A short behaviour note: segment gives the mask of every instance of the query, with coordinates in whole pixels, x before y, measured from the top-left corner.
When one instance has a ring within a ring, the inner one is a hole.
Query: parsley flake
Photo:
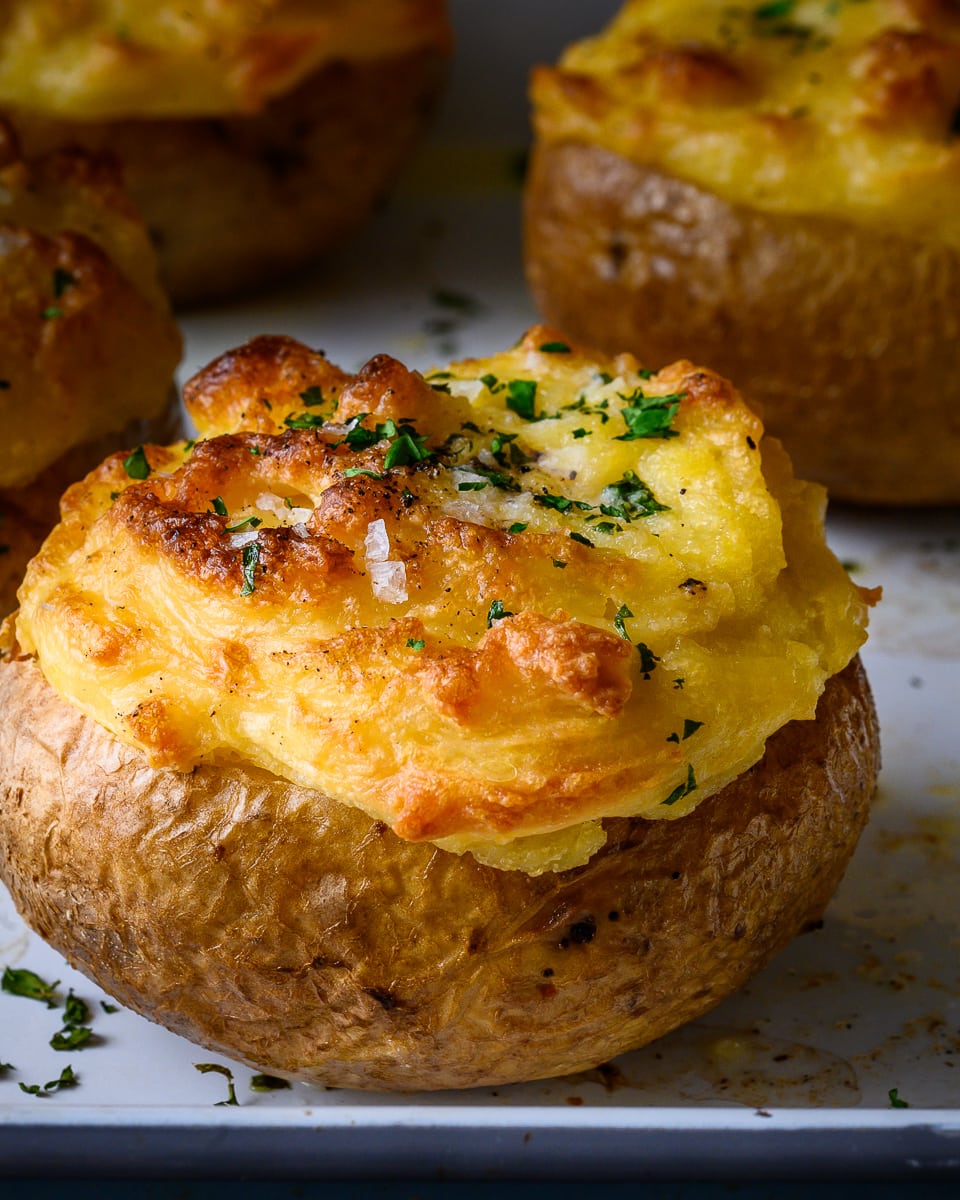
[[[251,1077],[249,1085],[251,1090],[257,1092],[265,1092],[279,1090],[290,1089],[292,1086],[288,1080],[278,1077],[266,1074],[256,1074]]]
[[[57,1091],[78,1086],[79,1080],[71,1066],[66,1065],[58,1078],[41,1085],[37,1084],[27,1085],[21,1082],[18,1087],[26,1094],[42,1097],[48,1096]]]
[[[625,619],[633,617],[633,613],[626,604],[622,604],[618,610],[614,618],[614,627],[619,636],[628,642],[631,640],[625,628]]]
[[[422,651],[425,647],[425,639],[408,638],[406,642],[406,646],[418,653]]]
[[[508,528],[507,532],[511,534],[518,534],[524,532],[528,527],[528,523],[524,522],[513,522]]]
[[[571,531],[568,536],[573,540],[589,548],[595,548],[595,544],[584,536],[574,531]]]
[[[668,439],[678,437],[679,433],[671,424],[686,393],[679,393],[658,397],[649,397],[639,388],[629,395],[619,395],[624,404],[620,411],[627,428],[627,433],[618,436],[616,440],[632,440],[648,438],[657,438]]]
[[[62,307],[52,305],[45,308],[41,314],[42,319],[47,320],[52,320],[64,316]]]
[[[291,430],[317,429],[323,426],[325,422],[322,415],[314,413],[303,412],[295,415],[290,414],[284,418],[284,425]]]
[[[226,505],[221,496],[218,496],[213,498],[211,502],[213,513],[224,517],[228,516],[228,510]]]
[[[687,780],[676,787],[665,800],[661,802],[663,806],[671,806],[682,798],[696,790],[697,786],[694,771],[692,764],[688,764]]]
[[[298,395],[300,399],[307,407],[314,407],[324,403],[324,399],[321,387],[317,385],[312,385]]]
[[[506,611],[501,600],[497,599],[490,604],[487,615],[487,629],[491,628],[494,621],[504,619],[516,615],[512,612]]]
[[[229,533],[237,532],[247,528],[256,529],[263,523],[261,518],[254,516],[250,516],[231,526],[225,527],[224,532]]]
[[[342,473],[344,478],[351,478],[359,476],[363,476],[379,480],[385,478],[383,473],[363,468],[347,468]]]
[[[123,465],[124,470],[130,479],[145,480],[150,476],[151,469],[142,444],[128,456]]]
[[[66,1027],[52,1036],[49,1045],[56,1051],[63,1051],[78,1050],[90,1044],[93,1037],[93,1029],[79,1024],[78,1026]]]
[[[659,512],[668,511],[668,507],[659,503],[648,486],[631,470],[627,470],[619,481],[606,486],[601,494],[600,511],[605,515],[628,521],[647,517]]]
[[[467,481],[458,483],[458,492],[477,491],[485,489],[488,485],[486,480],[478,481]]]
[[[506,399],[506,407],[526,421],[534,421],[538,419],[535,410],[535,402],[537,391],[537,382],[532,380],[524,380],[516,379],[508,382],[507,387],[508,395]]]
[[[214,1073],[224,1076],[227,1080],[228,1096],[226,1100],[218,1102],[216,1106],[238,1106],[239,1102],[236,1095],[233,1074],[230,1069],[222,1065],[214,1063],[195,1063],[194,1066],[197,1071],[203,1074]]]
[[[49,984],[31,970],[6,967],[0,980],[0,988],[10,994],[42,1001],[51,1009],[59,1006],[59,997],[56,992],[59,981]]]
[[[552,563],[555,568],[561,569],[565,569],[567,565],[567,562],[562,560],[552,559]]]
[[[539,351],[544,353],[561,354],[566,354],[571,352],[570,346],[564,342],[560,341],[549,341],[539,345]]]
[[[910,1107],[909,1103],[900,1098],[898,1088],[891,1088],[888,1092],[888,1096],[891,1108],[897,1108],[901,1109]]]

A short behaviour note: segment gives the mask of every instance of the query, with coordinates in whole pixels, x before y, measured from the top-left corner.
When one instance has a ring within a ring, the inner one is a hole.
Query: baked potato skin
[[[763,761],[681,821],[610,820],[607,845],[583,868],[535,877],[493,869],[425,844],[403,842],[363,813],[243,765],[202,766],[188,774],[149,769],[142,758],[57,697],[31,661],[11,659],[0,664],[0,710],[13,717],[0,725],[0,871],[26,919],[77,966],[125,1004],[197,1042],[278,1074],[336,1086],[404,1090],[488,1085],[578,1071],[651,1040],[712,1007],[824,910],[865,823],[878,767],[878,734],[870,693],[858,660],[829,681],[814,722],[793,722],[771,738]]]
[[[66,141],[116,154],[124,164],[127,183],[147,222],[159,255],[162,279],[177,304],[190,304],[224,298],[277,279],[329,252],[368,217],[405,161],[432,108],[444,74],[445,53],[438,47],[427,47],[372,61],[331,63],[320,68],[290,93],[268,103],[259,114],[213,118],[71,122],[21,110],[15,114],[25,146],[33,153]]]
[[[601,349],[628,347],[652,367],[687,354],[734,378],[771,433],[783,439],[799,475],[826,484],[834,498],[876,504],[943,504],[960,502],[960,409],[950,398],[960,395],[960,256],[954,248],[869,229],[839,218],[765,212],[734,203],[654,168],[642,166],[599,146],[572,141],[540,143],[534,151],[524,202],[527,276],[537,304],[551,322]]]

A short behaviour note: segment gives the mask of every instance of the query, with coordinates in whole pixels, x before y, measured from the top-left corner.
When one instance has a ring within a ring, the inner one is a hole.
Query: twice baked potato
[[[526,191],[526,258],[532,292],[548,319],[602,349],[630,348],[653,364],[690,354],[732,377],[790,453],[800,475],[824,482],[835,497],[868,503],[955,503],[960,500],[960,139],[960,21],[954,4],[883,0],[844,5],[788,0],[746,8],[655,0],[629,0],[606,32],[570,48],[557,68],[536,69],[532,83],[536,143]]]
[[[288,338],[261,338],[221,357],[185,389],[201,441],[145,449],[148,477],[134,480],[118,454],[64,496],[62,521],[30,566],[0,665],[0,869],[27,921],[121,1001],[198,1041],[283,1075],[349,1087],[461,1087],[576,1071],[659,1035],[717,1003],[823,909],[856,843],[875,783],[879,743],[869,689],[855,660],[871,597],[854,586],[822,541],[823,490],[794,480],[785,455],[724,379],[682,361],[654,376],[629,356],[596,360],[540,327],[509,352],[420,376],[381,355],[352,377]]]
[[[56,0],[19,0],[6,6],[6,23],[0,30],[0,104],[15,114],[28,147],[34,151],[67,141],[117,154],[124,163],[128,186],[145,216],[159,253],[162,276],[176,302],[223,298],[277,278],[332,248],[366,218],[407,157],[437,95],[451,39],[442,0],[238,0],[186,9],[166,0],[131,0],[69,12]]]
[[[120,444],[178,434],[179,410],[172,376],[180,355],[180,338],[157,278],[156,259],[142,222],[124,188],[116,162],[77,151],[57,151],[34,160],[22,157],[11,127],[0,122],[0,425],[4,434],[0,449],[0,613],[11,611],[24,566],[57,519],[60,493]]]

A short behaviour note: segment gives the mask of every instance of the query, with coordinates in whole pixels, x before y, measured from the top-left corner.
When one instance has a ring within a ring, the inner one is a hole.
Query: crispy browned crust
[[[183,423],[179,397],[175,389],[171,389],[167,408],[153,420],[134,420],[121,431],[73,448],[52,464],[28,485],[18,488],[0,488],[0,618],[16,608],[16,593],[27,565],[60,517],[60,498],[67,487],[82,477],[118,446],[129,447],[154,440],[172,441],[181,435]]]
[[[772,432],[785,442],[799,475],[825,483],[834,497],[867,503],[954,504],[960,499],[960,256],[955,249],[870,230],[840,219],[767,213],[725,202],[714,194],[596,146],[567,142],[536,147],[526,191],[526,259],[530,287],[545,317],[574,336],[605,350],[629,349],[653,367],[685,354],[733,378]]]
[[[773,736],[761,763],[681,821],[609,820],[607,845],[584,868],[536,877],[496,870],[426,845],[403,842],[359,811],[240,764],[198,768],[188,775],[158,770],[57,697],[31,661],[0,663],[0,765],[0,870],[25,918],[76,965],[124,1003],[193,1040],[279,1074],[340,1086],[407,1090],[493,1084],[587,1069],[697,1016],[736,989],[793,935],[820,916],[848,861],[866,817],[879,760],[877,724],[868,687],[858,661],[829,682],[815,721],[792,723]]]
[[[258,115],[215,119],[131,120],[102,123],[67,123],[19,111],[17,118],[26,147],[32,151],[67,141],[115,152],[124,163],[129,187],[157,244],[163,280],[176,303],[207,301],[273,281],[323,255],[364,222],[407,157],[432,108],[443,74],[444,54],[435,47],[370,62],[337,62],[320,69],[291,93],[271,103]]]

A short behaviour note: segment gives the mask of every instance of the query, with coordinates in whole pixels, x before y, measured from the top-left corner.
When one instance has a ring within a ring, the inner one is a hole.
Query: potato
[[[960,339],[960,256],[952,247],[931,245],[828,217],[768,213],[727,202],[716,195],[658,170],[634,164],[602,147],[567,143],[541,146],[533,156],[526,192],[526,252],[529,283],[539,308],[552,323],[602,350],[628,346],[653,367],[687,353],[735,379],[770,431],[783,440],[800,475],[822,482],[837,499],[879,504],[950,504],[960,501]]]
[[[788,449],[800,474],[824,483],[837,498],[877,504],[940,504],[960,501],[960,245],[960,142],[955,121],[960,97],[960,27],[954,6],[875,0],[838,9],[773,5],[740,8],[682,0],[628,0],[607,30],[568,49],[557,68],[537,68],[532,79],[536,146],[526,194],[526,259],[532,293],[548,319],[602,349],[628,347],[652,367],[689,353],[731,376]]]
[[[405,1090],[489,1085],[583,1070],[649,1041],[714,1006],[824,910],[865,822],[878,764],[877,724],[865,678],[856,662],[829,682],[813,722],[792,722],[770,740],[763,761],[680,821],[609,820],[606,844],[585,867],[540,876],[497,870],[426,844],[406,842],[358,810],[244,764],[203,765],[190,773],[150,768],[141,752],[125,745],[57,696],[31,661],[0,663],[0,764],[0,872],[26,919],[76,966],[127,1006],[212,1049],[279,1075],[337,1086]]]
[[[117,154],[156,244],[164,282],[178,304],[224,298],[278,278],[332,250],[370,214],[407,159],[441,86],[450,39],[442,0],[351,0],[350,5],[319,0],[296,5],[282,1],[206,6],[185,14],[179,4],[125,5],[122,38],[100,13],[87,12],[62,28],[61,5],[30,0],[13,9],[48,8],[44,25],[19,12],[0,45],[0,97],[15,115],[31,152],[65,141]],[[64,84],[53,91],[42,83],[54,71]]]

